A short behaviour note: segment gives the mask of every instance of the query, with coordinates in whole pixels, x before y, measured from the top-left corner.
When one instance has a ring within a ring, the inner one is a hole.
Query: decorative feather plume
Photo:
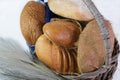
[[[26,55],[27,54],[25,53],[30,54],[30,51],[26,51],[14,40],[8,38],[2,39],[4,38],[0,38],[0,80],[49,80],[47,79],[52,80],[64,80],[64,78],[60,76],[55,73],[54,73],[46,67],[43,63],[39,62],[39,65],[30,60],[30,58]]]

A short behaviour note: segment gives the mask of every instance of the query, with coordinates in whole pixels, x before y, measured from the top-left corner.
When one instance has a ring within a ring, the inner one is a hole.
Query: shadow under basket
[[[113,75],[116,70],[118,63],[118,59],[119,49],[119,45],[117,40],[115,39],[114,45],[114,49],[112,53],[108,53],[112,55],[111,56],[110,58],[112,58],[108,60],[110,60],[110,65],[108,66],[103,65],[102,67],[95,71],[87,73],[82,74],[78,76],[64,76],[64,77],[75,80],[112,80]]]

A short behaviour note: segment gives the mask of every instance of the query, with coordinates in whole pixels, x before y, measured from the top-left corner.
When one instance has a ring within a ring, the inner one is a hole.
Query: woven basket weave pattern
[[[115,38],[114,49],[112,54],[111,52],[112,55],[111,60],[112,58],[111,63],[112,64],[108,67],[103,66],[103,67],[96,71],[95,70],[95,74],[94,72],[91,74],[88,73],[87,75],[84,75],[76,78],[76,80],[112,80],[113,75],[116,70],[118,63],[118,59],[119,49],[119,45],[117,40]]]

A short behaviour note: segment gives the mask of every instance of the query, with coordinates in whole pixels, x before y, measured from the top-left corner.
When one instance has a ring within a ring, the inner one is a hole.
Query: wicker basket
[[[119,47],[119,46],[118,42],[115,38],[114,47],[114,49],[112,53],[108,53],[113,55],[111,57],[110,65],[108,66],[103,65],[101,68],[93,72],[83,74],[79,76],[67,76],[67,78],[75,80],[112,80],[113,75],[116,70],[118,62]]]
[[[104,22],[103,23],[104,18],[98,10],[94,4],[91,0],[83,0],[83,1],[87,6],[95,18],[99,26],[99,28],[101,28],[101,33],[104,34],[108,34],[107,36],[102,36],[104,40],[104,44],[106,47],[106,55],[109,56],[106,60],[105,63],[105,65],[104,65],[99,69],[93,72],[83,74],[79,76],[75,77],[71,77],[72,79],[79,80],[112,80],[113,75],[116,70],[118,62],[119,47],[118,41],[115,39],[113,52],[108,51],[110,50],[107,51],[108,48],[107,47],[109,44],[109,39],[108,41],[109,37],[109,32],[108,33],[107,29],[102,29],[103,28],[105,27]],[[70,76],[69,77],[70,79]]]
[[[72,80],[70,79],[75,80],[112,80],[113,75],[116,70],[116,69],[118,62],[119,47],[119,45],[117,40],[115,37],[114,48],[113,52],[110,52],[105,55],[109,55],[108,54],[110,55],[108,61],[110,63],[107,63],[107,61],[105,62],[105,65],[104,65],[99,69],[95,71],[87,73],[82,74],[78,76],[62,76],[67,79],[68,79]],[[99,23],[100,20],[97,20],[104,17],[102,16],[101,16],[99,12],[95,6],[92,2],[91,0],[82,0],[85,2],[90,1],[90,3],[86,3],[86,6],[87,4],[90,10],[93,14],[97,22]],[[95,11],[97,10],[97,11],[95,14],[94,11]],[[100,26],[102,25],[97,24]],[[94,8],[94,9],[91,8],[95,7]],[[43,1],[45,0],[40,0]],[[106,63],[108,64],[107,66]]]

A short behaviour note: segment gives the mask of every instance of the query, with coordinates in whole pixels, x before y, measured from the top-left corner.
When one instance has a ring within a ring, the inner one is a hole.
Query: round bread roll
[[[20,21],[21,31],[24,37],[28,44],[33,45],[35,45],[35,43],[38,38],[43,32],[42,31],[42,27],[45,23],[45,5],[44,5],[41,3],[33,1],[29,1],[25,6],[22,12],[20,17]]]
[[[75,43],[78,39],[80,33],[80,29],[78,28],[82,27],[73,22],[65,20],[59,19],[61,20],[52,21],[48,23],[46,23],[43,27],[44,36],[45,34],[47,38],[56,44],[60,46],[68,47],[72,47],[74,45],[74,41]]]
[[[36,54],[39,60],[41,61],[49,67],[57,72],[61,74],[71,74],[75,72],[77,68],[77,63],[76,59],[77,55],[77,51],[73,49],[69,50],[64,48],[62,48],[53,43],[48,39],[47,38],[45,35],[41,35],[38,39],[35,46],[36,48],[35,47]]]
[[[54,13],[59,15],[65,17],[77,20],[82,21],[88,21],[94,18],[93,16],[87,7],[82,0],[48,0],[48,5],[51,11],[54,12]]]
[[[51,56],[52,56],[51,53],[52,44],[50,40],[49,41],[45,35],[41,35],[36,42],[35,47],[36,54],[39,60],[41,60],[43,62],[48,66],[48,65],[51,66],[53,66]],[[52,68],[54,67],[50,67]]]
[[[99,68],[105,63],[106,53],[104,44],[102,36],[100,30],[96,21],[94,20],[90,22],[89,22],[81,34],[79,38],[78,45],[78,50],[77,61],[79,72],[82,73],[93,71]],[[114,40],[114,36],[110,23],[107,21],[105,21],[106,26],[109,32],[110,37],[110,41],[111,45],[108,47],[112,48],[110,49],[113,50]]]

